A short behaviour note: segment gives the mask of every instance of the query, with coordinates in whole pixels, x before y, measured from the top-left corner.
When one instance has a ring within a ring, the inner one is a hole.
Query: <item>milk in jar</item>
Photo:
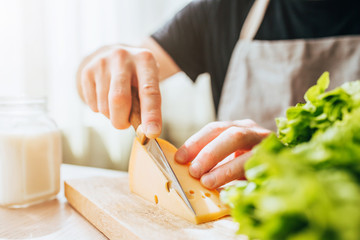
[[[61,137],[60,132],[55,124],[49,117],[46,112],[45,105],[45,99],[41,98],[7,98],[5,99],[0,99],[0,206],[11,207],[22,207],[27,206],[47,200],[55,197],[60,188],[60,165],[62,160]]]

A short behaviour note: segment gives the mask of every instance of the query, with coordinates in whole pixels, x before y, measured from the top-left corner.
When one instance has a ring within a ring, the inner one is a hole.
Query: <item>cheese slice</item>
[[[130,190],[143,198],[154,203],[178,216],[197,224],[210,221],[229,215],[229,209],[220,202],[218,190],[208,190],[201,185],[199,180],[190,176],[188,169],[189,165],[181,165],[174,161],[174,156],[177,149],[167,141],[160,139],[158,141],[167,159],[178,179],[190,202],[196,213],[196,215],[191,211],[176,191],[175,189],[171,188],[171,184],[152,159],[143,145],[142,145],[136,137],[133,144],[129,166],[129,176]]]

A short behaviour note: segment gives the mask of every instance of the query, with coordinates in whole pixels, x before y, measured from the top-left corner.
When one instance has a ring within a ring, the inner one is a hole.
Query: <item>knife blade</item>
[[[147,151],[151,157],[166,177],[170,183],[169,187],[174,189],[179,195],[194,214],[197,215],[186,195],[180,183],[162,150],[157,140],[155,139],[150,139],[146,137],[141,128],[141,118],[140,105],[138,96],[138,92],[136,88],[132,87],[132,106],[130,116],[130,122],[132,126],[133,126],[140,141],[145,147]]]
[[[175,174],[173,170],[167,160],[157,140],[155,139],[150,139],[145,145],[146,148],[148,152],[153,159],[158,165],[159,167],[162,171],[167,177],[170,182],[170,188],[174,188],[187,205],[192,211],[196,216],[196,213],[188,199]]]

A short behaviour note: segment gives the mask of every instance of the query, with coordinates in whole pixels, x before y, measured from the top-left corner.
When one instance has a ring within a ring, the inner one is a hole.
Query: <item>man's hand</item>
[[[100,49],[85,59],[79,68],[77,76],[77,82],[79,94],[94,112],[100,112],[111,120],[114,127],[118,129],[124,129],[130,127],[129,116],[131,109],[131,86],[138,87],[140,101],[141,115],[143,130],[147,137],[152,138],[158,137],[161,132],[162,123],[161,114],[161,98],[159,86],[159,81],[179,71],[181,71],[165,51],[152,39],[148,39],[144,43],[141,48],[118,45],[106,47]]]
[[[240,120],[231,122],[214,122],[207,125],[194,135],[187,140],[183,146],[179,148],[175,155],[175,160],[180,163],[184,164],[192,161],[189,171],[192,176],[200,179],[202,184],[209,189],[214,189],[233,180],[244,178],[244,164],[251,155],[250,150],[270,133],[270,131],[259,126],[253,120]]]

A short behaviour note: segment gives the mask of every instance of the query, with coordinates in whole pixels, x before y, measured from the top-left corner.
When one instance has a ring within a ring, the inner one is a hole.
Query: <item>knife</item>
[[[132,97],[132,104],[129,121],[134,128],[136,132],[136,134],[140,141],[145,147],[148,153],[169,181],[170,183],[170,187],[176,190],[176,191],[190,209],[196,216],[196,213],[189,201],[182,187],[169,163],[164,154],[157,140],[155,139],[150,139],[146,137],[141,128],[141,115],[139,99],[138,94],[138,89],[134,87],[131,87]]]

